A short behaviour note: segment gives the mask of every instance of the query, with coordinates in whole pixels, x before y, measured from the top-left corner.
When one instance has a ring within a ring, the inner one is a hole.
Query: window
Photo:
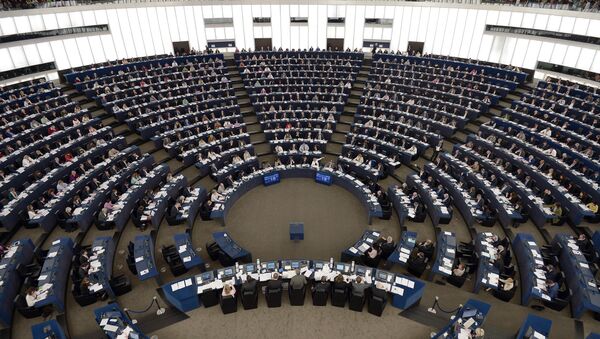
[[[560,73],[567,75],[574,76],[595,81],[600,81],[600,74],[575,68],[554,64],[546,62],[538,61],[536,68],[542,70]]]
[[[253,23],[256,24],[270,24],[271,22],[271,18],[269,17],[254,17],[253,19]]]
[[[344,24],[345,22],[345,18],[343,17],[328,17],[328,24]]]
[[[101,25],[84,26],[67,28],[48,30],[15,34],[0,36],[0,43],[5,43],[35,39],[51,37],[70,35],[76,34],[95,33],[109,32],[109,26],[105,24]]]
[[[390,26],[394,25],[393,24],[393,19],[389,19],[371,18],[366,18],[365,20],[365,24],[368,25]]]
[[[308,22],[308,18],[306,17],[291,17],[290,19],[290,23],[295,24],[307,24]]]
[[[211,48],[234,48],[235,46],[235,41],[233,40],[208,40],[207,43],[208,47]]]
[[[573,34],[567,33],[563,33],[555,31],[549,31],[536,29],[504,26],[490,25],[486,25],[486,32],[514,34],[530,36],[563,40],[567,40],[573,42],[587,43],[589,44],[600,45],[600,37],[593,37]]]
[[[366,48],[371,48],[375,47],[380,48],[390,48],[390,41],[374,40],[364,40],[363,43],[363,47]]]
[[[233,24],[233,19],[231,18],[205,18],[204,21],[205,22],[205,26],[209,27],[222,26],[232,26]]]
[[[56,70],[56,66],[54,62],[45,63],[36,65],[24,67],[2,72],[0,72],[0,81],[36,73],[46,72],[49,71]]]

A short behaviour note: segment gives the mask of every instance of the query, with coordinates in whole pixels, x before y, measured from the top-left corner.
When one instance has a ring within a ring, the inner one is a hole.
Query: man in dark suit
[[[267,283],[266,289],[267,287],[267,291],[272,290],[281,289],[282,285],[282,281],[279,278],[279,274],[276,272],[275,271],[272,275],[271,280],[270,279]]]
[[[257,280],[253,278],[248,274],[246,280],[247,281],[242,284],[242,292],[252,292],[256,291],[257,285]]]

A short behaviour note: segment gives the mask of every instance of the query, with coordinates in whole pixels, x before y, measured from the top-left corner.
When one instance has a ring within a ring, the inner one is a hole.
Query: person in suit
[[[318,283],[317,281],[312,288],[313,292],[329,293],[330,287],[330,282],[328,282],[326,276],[322,276]]]
[[[88,263],[89,261],[90,255],[88,250],[82,250],[80,256],[79,255],[79,260],[80,264]]]
[[[557,266],[549,264],[546,268],[547,272],[546,272],[545,276],[547,280],[551,280],[555,282],[559,281],[560,277],[561,276],[560,271]]]
[[[333,289],[340,289],[346,291],[347,291],[348,285],[348,284],[345,280],[342,274],[338,274],[334,279]]]
[[[81,295],[89,295],[91,292],[90,288],[91,284],[91,283],[88,277],[84,277],[81,281],[79,288],[80,294]]]
[[[551,299],[555,299],[558,295],[559,290],[559,286],[555,281],[548,279],[546,282],[546,290],[548,295]]]
[[[279,279],[279,275],[277,272],[273,272],[273,273],[270,280],[267,283],[267,290],[272,290],[281,289],[282,285],[282,281]]]
[[[90,264],[88,263],[85,263],[81,264],[78,270],[78,277],[82,279],[88,276],[88,273],[90,268]]]
[[[352,292],[361,296],[364,296],[366,290],[371,286],[363,282],[363,277],[358,276],[352,284],[351,283]]]
[[[425,256],[427,258],[430,260],[433,255],[434,249],[434,245],[432,241],[433,240],[428,239],[424,241],[417,244],[416,247],[420,253],[421,251]]]
[[[388,235],[385,242],[383,242],[380,246],[381,252],[381,256],[383,259],[387,259],[393,252],[395,248],[395,244],[392,237]]]
[[[301,274],[299,269],[295,269],[295,276],[293,276],[290,280],[289,284],[292,289],[296,289],[298,290],[303,288],[307,283],[306,277],[305,276]]]
[[[242,291],[245,292],[253,292],[256,290],[257,286],[257,280],[253,278],[249,274],[246,276],[246,280],[242,285]]]
[[[171,207],[170,212],[170,216],[173,217],[177,217],[181,211],[181,204],[178,202],[177,202]]]
[[[481,194],[477,194],[476,197],[476,203],[475,208],[478,210],[483,211],[485,202]]]
[[[98,221],[102,223],[104,223],[107,221],[108,217],[108,213],[109,213],[107,208],[102,208],[99,213],[98,216]]]

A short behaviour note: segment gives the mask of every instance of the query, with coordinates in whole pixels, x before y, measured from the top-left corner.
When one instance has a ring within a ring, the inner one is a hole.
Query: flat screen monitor
[[[295,269],[299,268],[300,264],[299,262],[292,262],[291,265],[293,269]]]
[[[322,269],[323,267],[323,263],[319,262],[317,263],[315,263],[315,268],[318,269]]]
[[[378,274],[378,278],[381,280],[382,280],[386,281],[388,277],[387,273],[383,272],[379,272]]]
[[[233,275],[233,269],[231,268],[227,268],[226,270],[225,268],[224,275],[230,276],[228,275]]]
[[[332,183],[332,179],[331,175],[327,174],[323,172],[317,172],[315,176],[315,178],[316,182],[327,185],[331,185]]]
[[[248,264],[245,266],[245,270],[248,272],[252,272],[256,270],[255,269],[254,264]]]
[[[280,174],[278,173],[271,173],[273,174],[268,174],[263,176],[263,183],[266,187],[267,186],[279,183],[280,181]]]
[[[275,264],[274,262],[271,262],[267,263],[267,269],[275,269]]]
[[[345,267],[345,265],[343,264],[336,264],[336,270],[340,271],[344,271]]]

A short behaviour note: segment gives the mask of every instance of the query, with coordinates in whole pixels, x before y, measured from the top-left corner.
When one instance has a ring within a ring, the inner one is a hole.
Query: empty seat
[[[382,314],[387,302],[387,293],[383,290],[376,288],[374,288],[371,294],[368,299],[368,312],[375,315],[380,316]]]
[[[366,298],[364,294],[363,294],[352,292],[349,297],[349,309],[355,311],[362,312]]]
[[[252,290],[242,290],[241,294],[242,296],[242,304],[244,309],[246,310],[253,309],[257,308],[258,300],[258,290],[259,289],[255,288]]]

